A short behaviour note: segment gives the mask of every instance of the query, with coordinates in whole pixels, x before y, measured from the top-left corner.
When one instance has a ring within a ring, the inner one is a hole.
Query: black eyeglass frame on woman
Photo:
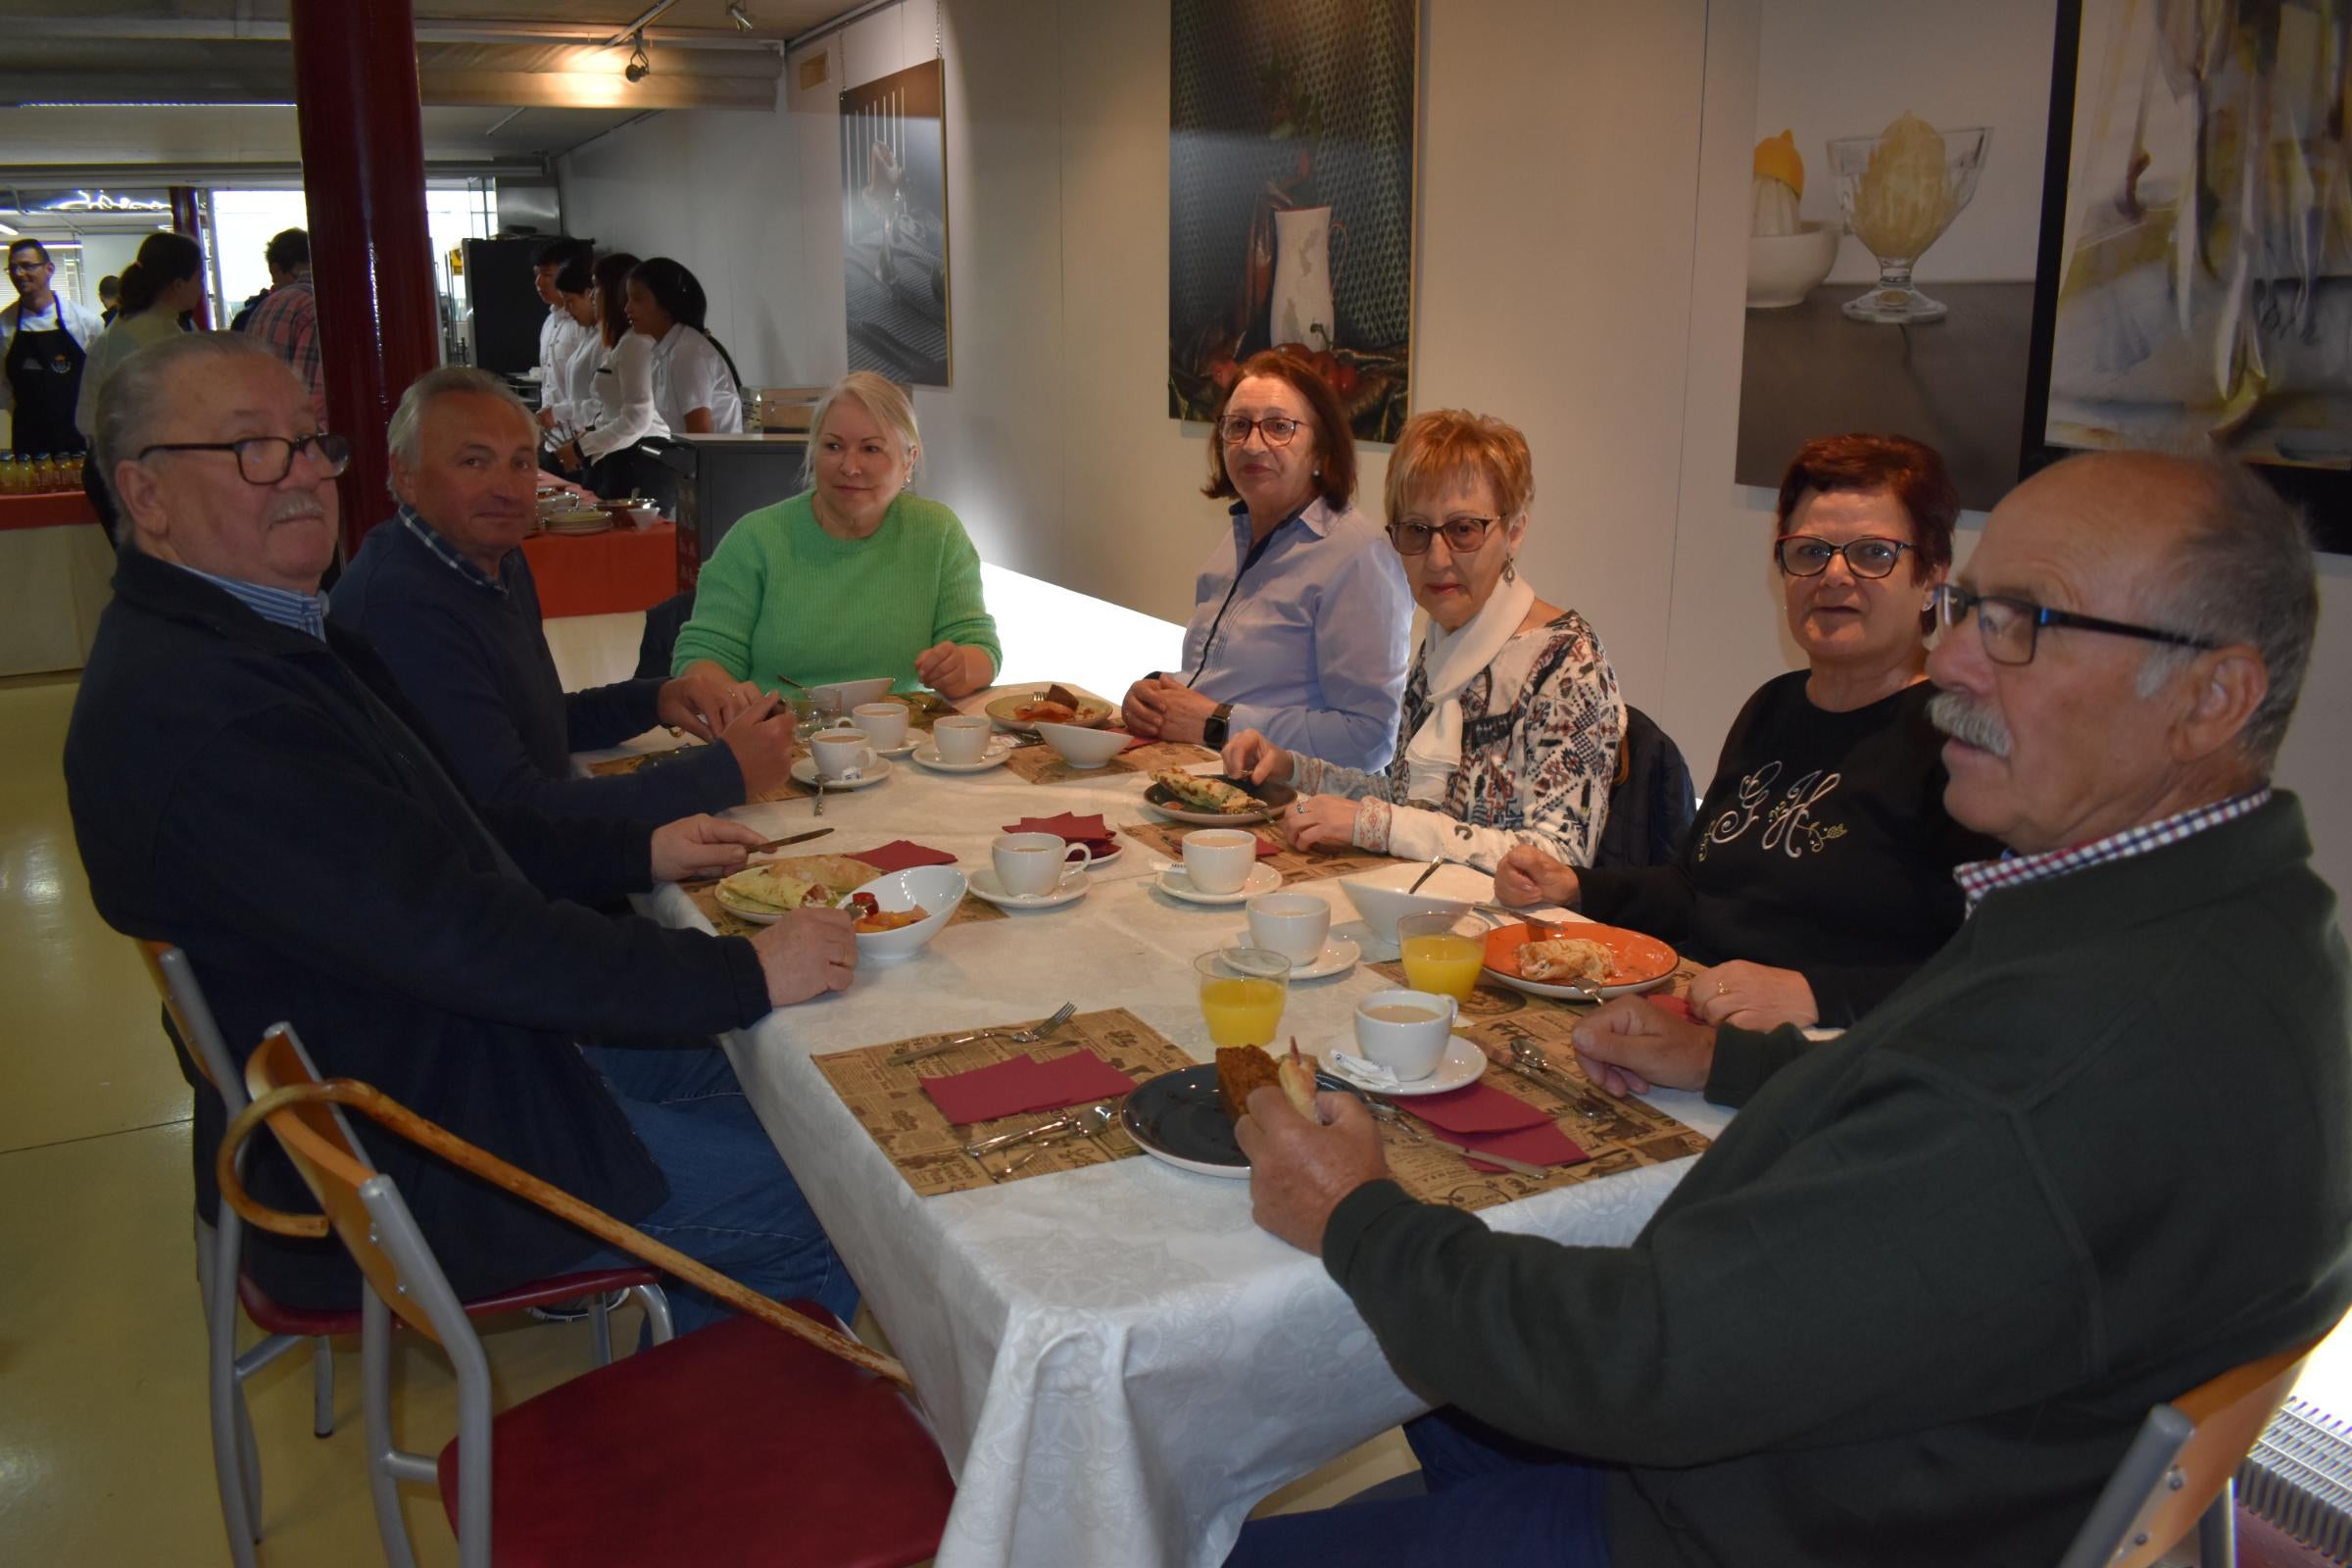
[[[1263,435],[1267,444],[1273,447],[1288,447],[1307,421],[1277,415],[1253,419],[1246,416],[1228,415],[1220,417],[1216,425],[1218,435],[1227,445],[1237,447],[1245,445],[1253,429]]]
[[[1826,571],[1832,559],[1842,556],[1849,571],[1858,578],[1880,580],[1891,575],[1905,552],[1917,549],[1911,542],[1884,536],[1862,536],[1838,545],[1820,537],[1806,534],[1788,534],[1775,539],[1774,553],[1777,565],[1784,574],[1801,577],[1817,576]],[[1861,547],[1882,547],[1889,550],[1882,569],[1871,570],[1854,554]],[[1822,553],[1808,569],[1789,561],[1792,547],[1818,547]]]
[[[1930,600],[1935,621],[1932,637],[1955,629],[1973,611],[1976,614],[1981,645],[1990,662],[2014,667],[2030,664],[2037,650],[2039,629],[2049,626],[2087,630],[2207,651],[2223,646],[2211,640],[2186,634],[2056,610],[2009,596],[1980,594],[1960,585],[1946,582],[1933,589]],[[2015,657],[2020,631],[2022,627],[2023,657]],[[1988,606],[1997,613],[1986,615]]]
[[[1409,557],[1426,554],[1435,536],[1443,532],[1451,554],[1458,556],[1474,553],[1483,548],[1494,526],[1501,521],[1501,517],[1463,514],[1433,524],[1409,517],[1391,523],[1386,530],[1397,555]],[[1417,536],[1418,544],[1407,545],[1407,539]]]
[[[291,470],[296,454],[311,449],[328,468],[330,476],[339,476],[349,466],[352,451],[347,437],[327,432],[317,432],[298,439],[273,436],[255,436],[229,442],[196,443],[159,443],[142,448],[137,455],[139,461],[156,452],[228,452],[235,455],[240,478],[251,484],[264,487],[281,482]],[[274,473],[257,474],[248,464],[248,455],[272,449],[277,450],[282,458]]]

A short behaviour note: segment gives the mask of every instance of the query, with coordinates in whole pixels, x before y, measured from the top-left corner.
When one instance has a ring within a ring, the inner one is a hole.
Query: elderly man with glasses
[[[2328,1328],[2352,1299],[2352,1089],[2347,1070],[2347,956],[2331,892],[2313,872],[2301,807],[2269,778],[2307,665],[2318,612],[2314,566],[2299,519],[2262,482],[2236,466],[2142,454],[2082,456],[2027,481],[1999,506],[1959,582],[1936,597],[1943,632],[1930,660],[1955,818],[2003,841],[2007,856],[1956,870],[1972,912],[1945,949],[1854,1028],[1830,1043],[1685,1022],[1639,999],[1608,1004],[1576,1031],[1584,1070],[1614,1092],[1688,1088],[1742,1109],[1630,1246],[1574,1248],[1493,1232],[1475,1215],[1414,1201],[1387,1178],[1372,1123],[1348,1096],[1325,1095],[1321,1126],[1261,1090],[1241,1127],[1260,1225],[1322,1257],[1407,1382],[1448,1406],[1412,1427],[1432,1494],[1251,1525],[1234,1562],[1982,1564],[2057,1561],[2149,1406]]]
[[[430,742],[430,732],[365,641],[327,623],[318,583],[336,544],[336,478],[349,458],[343,437],[318,429],[306,387],[266,346],[226,333],[190,335],[140,351],[100,394],[99,459],[125,519],[125,545],[69,730],[64,765],[76,835],[97,909],[115,929],[185,950],[229,1042],[249,1049],[273,1020],[291,1019],[326,1074],[364,1079],[465,1137],[761,1290],[851,1311],[856,1291],[741,1096],[683,1103],[616,1093],[582,1056],[582,1039],[707,1035],[851,983],[857,949],[847,916],[808,910],[746,942],[606,917],[583,904],[741,865],[757,832],[702,815],[661,826],[554,819],[470,798]],[[590,1237],[362,1127],[360,1137],[404,1190],[463,1296],[605,1261]],[[358,1275],[332,1247],[255,1234],[248,1260],[264,1288],[288,1304],[331,1309],[357,1300]],[[199,1210],[215,1211],[212,1161],[222,1127],[219,1097],[198,1093],[194,1146]],[[304,1207],[302,1184],[278,1153],[258,1145],[249,1182],[264,1202]],[[681,1330],[719,1316],[714,1303],[677,1293]],[[707,1040],[663,1054],[717,1061]]]

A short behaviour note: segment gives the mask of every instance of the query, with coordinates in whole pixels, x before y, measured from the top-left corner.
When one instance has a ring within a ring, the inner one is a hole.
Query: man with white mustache
[[[1953,818],[2007,845],[2006,857],[1956,868],[1972,913],[1942,951],[1852,1029],[1831,1042],[1689,1023],[1639,998],[1602,1006],[1575,1032],[1585,1071],[1612,1093],[1696,1089],[1741,1110],[1628,1247],[1572,1248],[1490,1231],[1477,1215],[1412,1200],[1387,1177],[1374,1125],[1350,1097],[1325,1094],[1321,1127],[1261,1090],[1240,1127],[1259,1224],[1323,1258],[1408,1385],[1447,1406],[1410,1428],[1432,1494],[1250,1525],[1232,1562],[1701,1564],[2048,1563],[2059,1559],[2148,1409],[2239,1365],[2324,1334],[2352,1302],[2352,1066],[2347,1054],[2347,952],[2295,798],[2269,783],[2317,628],[2316,573],[2301,522],[2263,481],[2233,465],[2125,452],[2075,458],[2026,481],[1997,507],[1968,566],[1933,598],[1941,630],[1931,660]]]
[[[692,1047],[640,1054],[725,1067],[707,1036],[850,983],[858,955],[849,917],[805,910],[749,942],[672,930],[582,906],[677,878],[738,868],[759,832],[712,816],[644,823],[556,819],[468,798],[430,742],[425,725],[366,641],[326,622],[318,579],[333,553],[345,440],[319,430],[304,384],[266,345],[225,333],[189,335],[140,351],[110,379],[99,400],[99,468],[119,500],[127,540],[75,705],[64,757],[70,804],[94,904],[116,930],[183,949],[232,1051],[242,1057],[277,1019],[292,1021],[324,1075],[363,1079],[454,1132],[765,1292],[854,1310],[856,1289],[741,1096],[675,1103],[614,1090],[583,1057],[582,1038],[706,1037]],[[591,1237],[355,1120],[379,1168],[396,1179],[463,1297],[611,1262]],[[281,1303],[328,1310],[357,1304],[359,1276],[337,1247],[255,1233],[246,1244],[249,1272]],[[182,1052],[182,1073],[196,1089],[194,1149],[198,1210],[210,1219],[222,1106]],[[304,1211],[314,1206],[284,1155],[265,1139],[255,1144],[247,1182],[264,1202]],[[721,1316],[713,1301],[680,1290],[671,1302],[681,1332]]]

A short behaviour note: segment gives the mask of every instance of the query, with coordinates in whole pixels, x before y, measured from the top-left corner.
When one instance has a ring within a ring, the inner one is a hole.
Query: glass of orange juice
[[[1465,924],[1476,925],[1460,914],[1440,912],[1409,915],[1396,922],[1407,984],[1413,989],[1466,1000],[1472,995],[1484,963],[1485,946],[1481,935],[1463,929]]]
[[[1269,1046],[1277,1036],[1286,1003],[1291,961],[1280,954],[1253,948],[1229,948],[1202,954],[1195,960],[1200,1005],[1213,1044],[1219,1047]]]

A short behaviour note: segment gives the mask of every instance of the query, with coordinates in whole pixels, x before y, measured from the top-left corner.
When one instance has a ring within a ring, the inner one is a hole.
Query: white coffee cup
[[[1272,893],[1253,898],[1246,905],[1252,947],[1278,953],[1301,967],[1315,962],[1327,942],[1332,907],[1322,899],[1311,894]]]
[[[876,760],[865,732],[854,729],[828,729],[813,735],[809,742],[816,771],[826,780],[833,781],[855,778],[873,766]]]
[[[882,702],[860,705],[852,710],[856,727],[865,732],[875,749],[884,752],[896,750],[904,744],[908,724],[907,710],[902,704]]]
[[[1376,993],[1359,1003],[1353,1015],[1353,1032],[1360,1055],[1395,1072],[1399,1080],[1409,1082],[1428,1077],[1444,1054],[1454,1024],[1457,1004],[1451,997],[1408,989],[1395,989]]]
[[[1202,829],[1186,834],[1182,842],[1184,866],[1189,880],[1198,891],[1210,894],[1234,893],[1242,888],[1255,865],[1257,843],[1253,833],[1233,829]]]
[[[1012,833],[1000,835],[992,842],[992,858],[999,884],[1008,894],[1020,897],[1043,895],[1056,890],[1074,850],[1081,868],[1092,861],[1091,850],[1083,843],[1070,843],[1052,833]]]
[[[981,760],[993,733],[993,725],[987,718],[967,715],[953,715],[937,718],[932,727],[933,744],[942,760],[953,763],[968,763]]]

